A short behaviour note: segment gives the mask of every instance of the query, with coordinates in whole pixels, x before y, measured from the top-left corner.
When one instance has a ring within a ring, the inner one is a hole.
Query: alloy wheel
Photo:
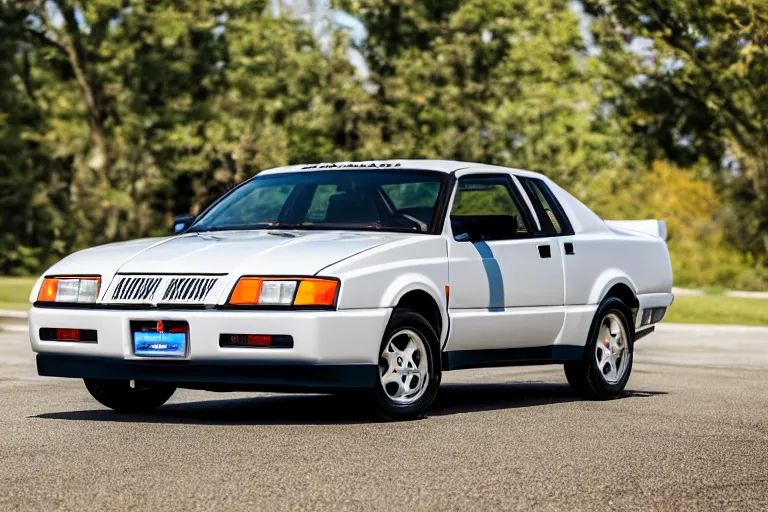
[[[383,390],[390,400],[401,405],[408,405],[417,401],[424,393],[428,386],[429,376],[428,357],[425,342],[417,332],[411,329],[402,329],[395,332],[384,345],[379,364],[380,378]]]
[[[615,313],[610,313],[602,319],[595,348],[595,354],[598,370],[605,382],[611,385],[618,383],[627,371],[629,359],[629,346],[627,334],[622,322]]]

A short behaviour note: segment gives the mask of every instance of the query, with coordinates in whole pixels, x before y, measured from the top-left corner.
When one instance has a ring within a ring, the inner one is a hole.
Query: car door
[[[451,330],[446,350],[484,350],[547,346],[553,344],[563,325],[564,284],[562,255],[555,241],[542,233],[538,220],[529,207],[530,202],[509,173],[466,173],[459,173],[450,214],[450,234],[448,238]]]

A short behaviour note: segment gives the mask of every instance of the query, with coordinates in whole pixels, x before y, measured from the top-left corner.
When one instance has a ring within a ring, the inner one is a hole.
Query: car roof
[[[543,178],[542,174],[524,170],[480,163],[445,160],[412,160],[403,159],[399,160],[376,160],[353,162],[334,162],[294,165],[275,168],[262,171],[261,175],[270,174],[307,171],[351,169],[360,170],[376,170],[401,169],[434,171],[448,173],[467,169],[483,171],[510,172],[517,174]]]

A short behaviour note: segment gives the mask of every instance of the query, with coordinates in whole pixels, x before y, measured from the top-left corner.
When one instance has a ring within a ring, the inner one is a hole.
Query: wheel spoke
[[[413,339],[410,339],[408,344],[403,351],[404,362],[406,367],[414,370],[418,367],[414,359],[414,355],[420,352],[419,347]]]
[[[621,335],[621,328],[620,324],[616,318],[615,317],[611,317],[609,330],[611,334],[611,336],[615,339],[619,336]]]
[[[610,358],[608,354],[608,350],[604,348],[600,348],[600,354],[598,357],[598,366],[601,372],[603,372],[606,364],[610,362]]]
[[[395,398],[398,398],[404,395],[406,391],[406,387],[404,385],[401,374],[395,371],[387,373],[382,379],[382,384],[389,395]],[[397,390],[393,393],[389,392],[392,387],[391,384],[397,384]]]
[[[611,353],[609,357],[610,370],[609,375],[610,375],[610,379],[614,381],[618,379],[618,367],[616,359],[615,354]]]
[[[409,373],[404,383],[404,385],[407,394],[413,394],[417,392],[419,388],[414,388],[413,383],[415,376],[418,380],[418,373]],[[417,386],[420,384],[417,380],[416,384]]]
[[[382,359],[386,360],[390,368],[394,368],[396,365],[396,353],[388,350],[386,350],[381,354]]]

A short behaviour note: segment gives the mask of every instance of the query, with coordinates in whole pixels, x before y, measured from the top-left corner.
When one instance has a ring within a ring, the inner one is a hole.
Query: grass
[[[710,286],[702,288],[702,290],[706,295],[719,296],[724,295],[725,291],[726,293],[726,288],[722,286]]]
[[[676,298],[664,322],[715,324],[746,325],[768,325],[768,300],[758,299],[729,297],[713,294],[700,296],[680,296]],[[28,297],[36,278],[0,277],[0,310],[25,310],[29,308]]]
[[[30,292],[36,281],[37,278],[0,277],[0,310],[25,310],[29,309],[30,305],[28,301]]]
[[[764,299],[728,297],[724,296],[704,295],[702,296],[680,296],[676,297],[664,322],[741,325],[751,325],[768,326],[768,300]]]

